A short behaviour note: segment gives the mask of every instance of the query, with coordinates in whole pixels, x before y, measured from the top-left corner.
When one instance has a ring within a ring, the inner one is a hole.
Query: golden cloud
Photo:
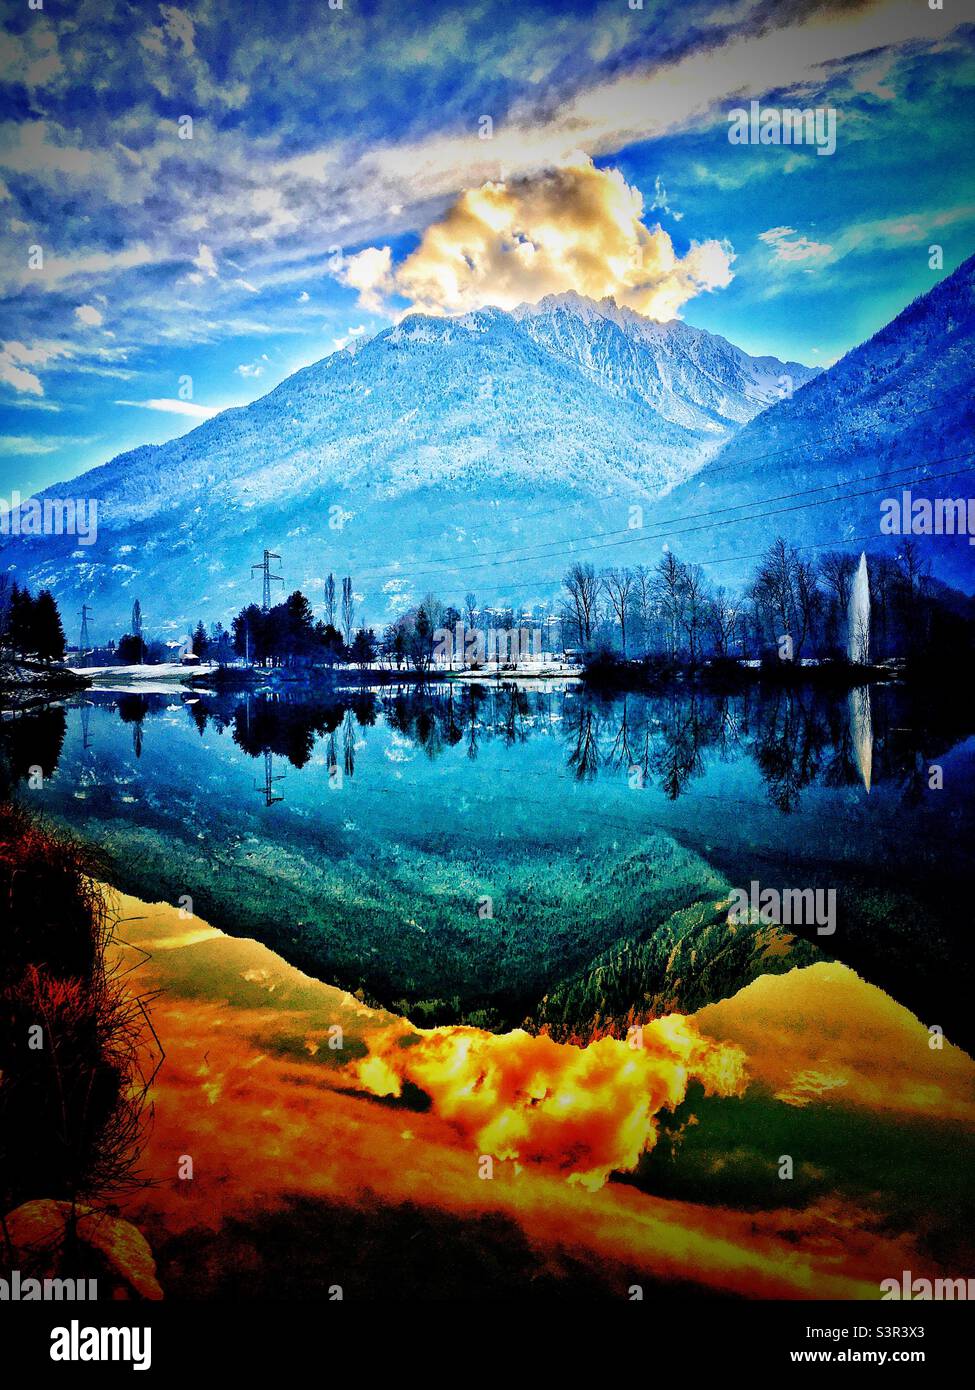
[[[673,318],[684,303],[699,293],[727,286],[732,277],[730,245],[713,240],[692,244],[684,257],[679,257],[666,230],[645,226],[643,195],[615,169],[597,169],[588,157],[578,156],[565,166],[504,182],[488,182],[462,193],[440,221],[428,227],[418,248],[394,269],[389,248],[369,248],[349,259],[340,275],[344,283],[359,290],[362,305],[374,311],[383,299],[395,294],[409,299],[413,308],[430,313],[463,313],[489,304],[505,309],[570,290],[597,300],[611,295],[619,303],[658,321]]]
[[[498,1036],[467,1027],[447,1027],[424,1031],[390,1028],[365,1035],[370,1056],[353,1065],[352,1072],[363,1087],[378,1096],[400,1096],[404,1082],[410,1082],[431,1096],[437,1113],[481,1154],[558,1171],[591,1190],[599,1189],[613,1171],[631,1171],[657,1140],[656,1115],[662,1108],[674,1109],[684,1098],[690,1079],[700,1080],[708,1093],[739,1095],[745,1086],[744,1053],[738,1047],[716,1044],[701,1036],[690,1019],[674,1014],[643,1026],[639,1047],[607,1036],[582,1049],[518,1030]]]
[[[933,1052],[918,1021],[842,966],[824,964],[758,980],[737,995],[688,1019],[672,1017],[644,1026],[642,1051],[606,1037],[583,1049],[516,1032],[499,1038],[468,1027],[419,1030],[293,968],[256,941],[224,936],[197,918],[181,921],[174,907],[118,897],[127,942],[120,956],[139,991],[157,991],[151,1018],[166,1055],[152,1085],[154,1118],[141,1166],[153,1183],[126,1196],[123,1213],[146,1230],[167,1291],[189,1277],[197,1290],[218,1286],[221,1267],[240,1266],[273,1287],[306,1249],[307,1205],[294,1214],[296,1196],[337,1225],[330,1257],[355,1288],[374,1293],[377,1255],[401,1213],[442,1240],[445,1287],[462,1242],[482,1240],[487,1217],[519,1288],[537,1274],[574,1281],[580,1261],[609,1294],[624,1298],[634,1279],[691,1281],[703,1288],[760,1297],[877,1298],[880,1278],[906,1267],[921,1275],[947,1275],[965,1262],[934,1267],[918,1248],[913,1167],[893,1166],[887,1188],[864,1207],[827,1192],[806,1207],[776,1204],[780,1182],[770,1161],[771,1207],[735,1211],[702,1190],[697,1201],[663,1198],[632,1184],[600,1183],[603,1171],[624,1171],[655,1138],[655,1114],[680,1098],[693,1075],[718,1094],[737,1093],[744,1048],[751,1082],[772,1091],[801,1085],[811,1107],[838,1097],[861,1113],[894,1104],[908,1111],[903,1143],[914,1145],[911,1115],[921,1108],[971,1128],[971,1060],[949,1047]],[[431,1105],[373,1104],[362,1094],[400,1096],[409,1082],[428,1091]],[[490,1146],[520,1154],[482,1182],[477,1159]],[[713,1157],[736,1163],[736,1135],[716,1131]],[[941,1232],[951,1217],[934,1196],[926,1220]],[[325,1040],[336,1021],[352,1054],[331,1051]],[[809,1082],[844,1078],[844,1087],[818,1098]],[[194,1156],[194,1181],[178,1178],[181,1155]],[[343,1232],[343,1210],[354,1210],[357,1223]],[[854,1149],[849,1161],[859,1176],[863,1157]],[[900,1209],[910,1196],[909,1226]],[[354,1074],[365,1064],[369,1085]]]

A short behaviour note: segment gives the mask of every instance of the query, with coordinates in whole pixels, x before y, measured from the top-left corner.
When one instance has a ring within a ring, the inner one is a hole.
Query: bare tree
[[[686,568],[668,548],[657,565],[654,586],[657,603],[666,628],[668,640],[668,655],[671,662],[676,661],[679,644],[679,634],[683,625],[683,615]]]
[[[639,637],[645,654],[648,649],[650,631],[652,626],[654,613],[654,573],[649,567],[641,564],[634,569],[635,606],[640,628]]]
[[[586,645],[591,642],[601,584],[591,564],[577,563],[572,566],[563,579],[563,583],[569,593],[574,620],[580,644]]]
[[[834,597],[841,611],[845,613],[848,607],[853,577],[858,563],[852,554],[840,551],[829,551],[821,557],[819,563],[820,574],[828,592]]]
[[[922,560],[921,551],[917,541],[913,539],[906,539],[903,544],[897,556],[901,572],[911,595],[916,595],[922,586],[923,580],[929,571],[929,563]]]
[[[834,650],[840,649],[842,631],[848,609],[853,577],[857,562],[851,553],[840,551],[830,551],[821,556],[819,563],[819,574],[826,594],[826,633],[827,645]]]
[[[684,567],[681,597],[681,624],[687,636],[690,660],[692,664],[698,660],[701,650],[703,631],[706,619],[709,599],[707,581],[701,566],[692,564]]]
[[[798,660],[815,615],[819,595],[814,565],[801,561],[796,550],[779,536],[766,551],[752,587],[752,595],[759,613],[763,616],[767,634],[775,642],[786,636],[791,640],[793,657]]]
[[[737,638],[742,614],[743,601],[740,596],[730,595],[722,585],[715,590],[707,610],[707,626],[711,634],[717,656],[724,657],[728,655]]]
[[[335,627],[336,601],[336,589],[334,575],[330,572],[325,580],[324,589],[324,598],[326,622],[331,626]]]
[[[796,611],[798,619],[797,627],[796,654],[797,660],[808,637],[813,636],[821,614],[823,597],[818,585],[816,568],[813,561],[796,559],[793,551],[793,571]]]
[[[622,655],[625,659],[627,647],[626,631],[627,617],[630,607],[635,584],[635,577],[629,569],[612,568],[603,571],[601,578],[602,585],[608,596],[620,627]]]

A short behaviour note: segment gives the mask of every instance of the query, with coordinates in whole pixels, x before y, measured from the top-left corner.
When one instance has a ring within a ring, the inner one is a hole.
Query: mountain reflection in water
[[[651,1015],[724,997],[766,969],[784,970],[830,953],[962,1039],[972,956],[962,927],[967,912],[973,746],[968,725],[919,713],[905,689],[885,685],[836,697],[811,689],[596,697],[581,690],[459,685],[361,690],[306,698],[270,693],[92,693],[68,705],[5,716],[0,723],[1,775],[35,806],[97,844],[117,885],[152,900],[192,897],[198,911],[224,930],[261,939],[301,968],[424,1023],[471,1021],[496,1029],[526,1023],[564,1037],[589,1037],[597,1019],[622,1020],[638,1002]],[[837,889],[838,932],[827,940],[802,927],[730,942],[721,903],[755,878],[767,887]],[[930,788],[929,766],[943,767],[942,789]]]

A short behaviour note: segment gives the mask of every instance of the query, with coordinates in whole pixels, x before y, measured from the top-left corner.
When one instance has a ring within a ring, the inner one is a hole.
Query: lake
[[[828,958],[840,959],[961,1044],[971,1046],[970,848],[975,827],[973,724],[953,714],[921,713],[908,690],[891,683],[838,695],[755,686],[730,696],[680,689],[665,694],[598,697],[573,684],[536,689],[446,684],[317,694],[95,691],[61,705],[3,717],[0,728],[4,773],[27,803],[97,847],[107,882],[149,901],[169,901],[235,935],[257,938],[308,974],[428,1025],[461,1021],[499,1032],[521,1024],[565,1040],[586,1040],[633,1017],[695,1009],[731,995],[758,975]],[[836,931],[822,934],[815,925],[728,924],[728,895],[754,882],[763,888],[836,890]]]

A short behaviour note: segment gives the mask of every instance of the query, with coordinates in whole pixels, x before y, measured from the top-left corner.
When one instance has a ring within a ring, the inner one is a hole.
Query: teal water
[[[500,1029],[525,1021],[581,1032],[597,1013],[622,1015],[628,1007],[691,1007],[736,990],[760,968],[787,968],[825,952],[845,961],[932,1020],[961,1030],[971,978],[967,924],[974,806],[971,793],[975,743],[966,726],[930,728],[896,687],[873,687],[863,700],[802,692],[593,697],[577,687],[544,691],[461,686],[348,693],[313,699],[272,695],[89,693],[82,701],[2,720],[6,773],[21,797],[98,848],[109,881],[148,900],[190,901],[191,910],[228,931],[255,936],[309,972],[429,1023],[464,1019]],[[761,886],[837,889],[836,932],[792,928],[792,950],[771,962],[760,933],[729,940],[725,904],[730,888]],[[942,767],[942,788],[929,787],[931,764]],[[42,786],[28,785],[31,766],[43,768]]]

